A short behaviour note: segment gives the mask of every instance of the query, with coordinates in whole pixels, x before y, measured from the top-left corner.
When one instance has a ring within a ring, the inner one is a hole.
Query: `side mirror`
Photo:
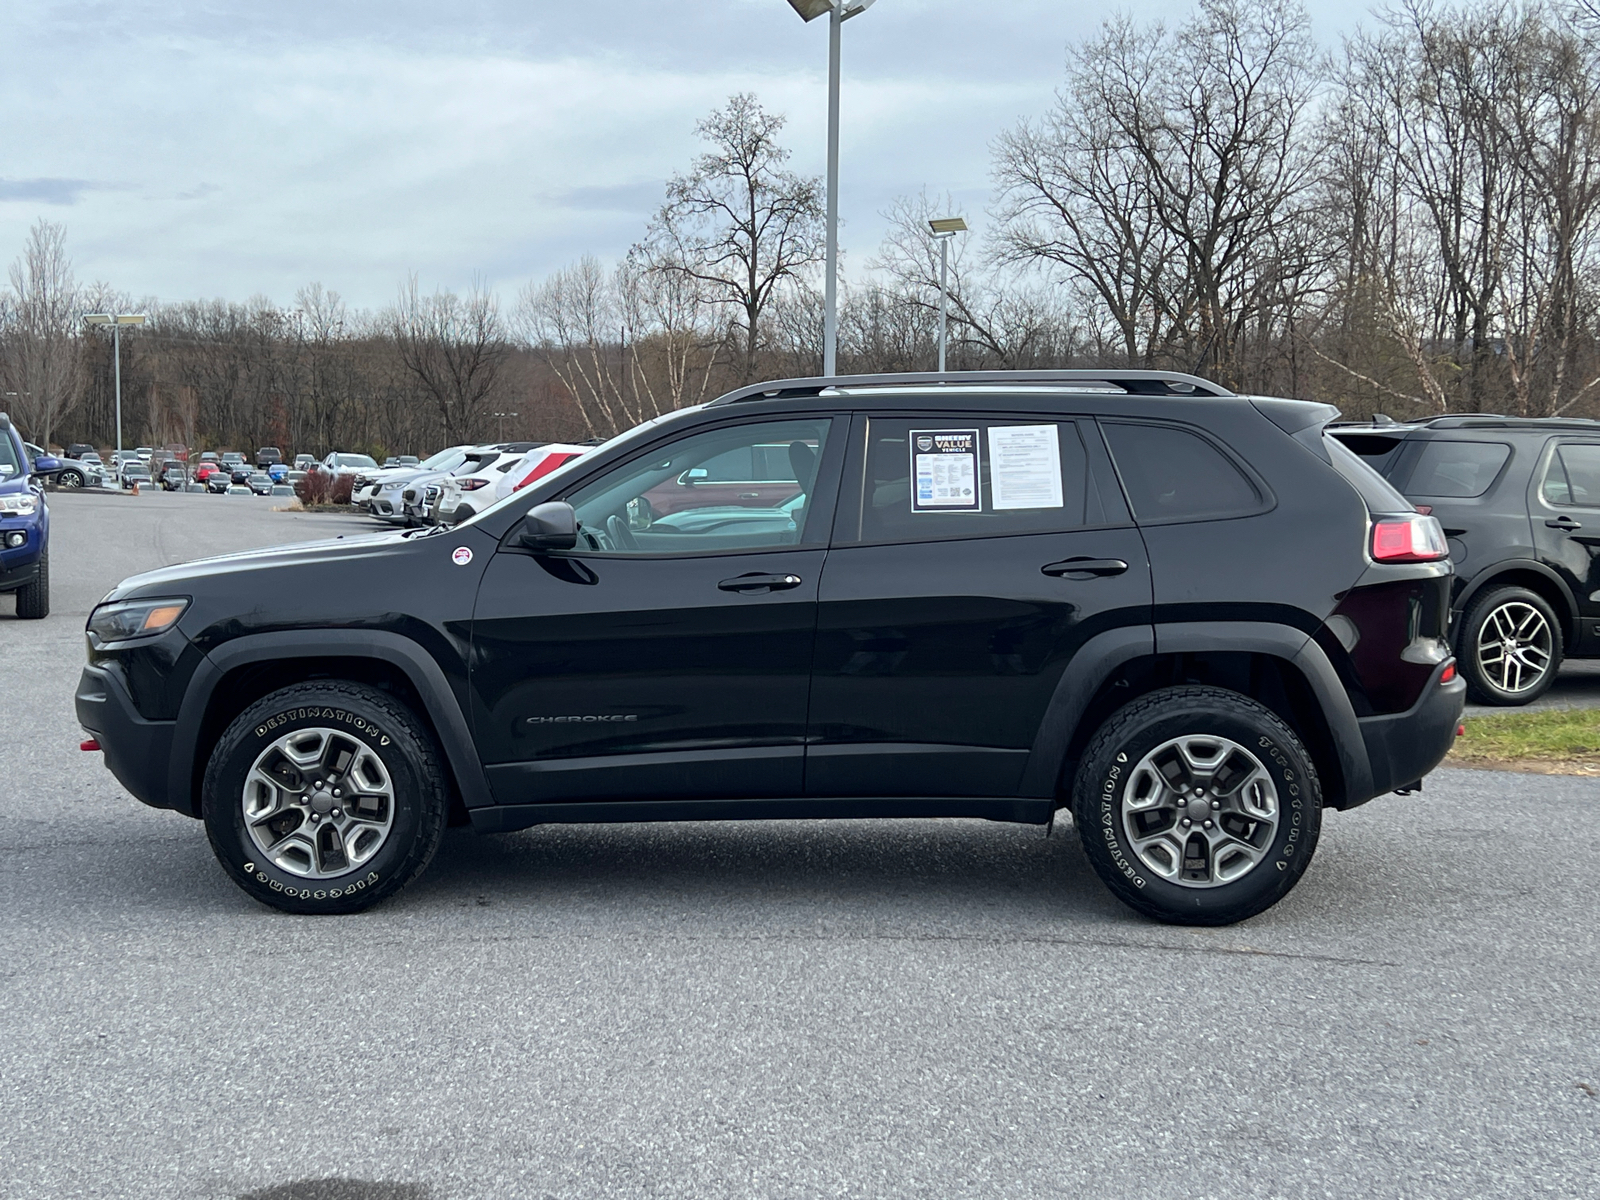
[[[534,506],[524,517],[516,539],[521,547],[534,551],[550,551],[574,549],[577,543],[577,517],[571,505],[563,501],[551,501]]]
[[[678,482],[683,485],[693,485],[697,483],[706,481],[709,477],[709,470],[704,467],[695,467],[687,470],[680,475]]]
[[[33,473],[38,474],[49,474],[57,472],[62,468],[62,462],[58,457],[51,455],[41,455],[34,458]]]

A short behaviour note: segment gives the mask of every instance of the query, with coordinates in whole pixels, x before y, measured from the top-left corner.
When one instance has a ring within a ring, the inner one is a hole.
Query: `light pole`
[[[825,285],[823,377],[836,375],[837,327],[837,283],[838,165],[839,143],[841,31],[843,22],[865,11],[876,0],[788,0],[789,5],[807,22],[826,13],[830,17],[829,62]]]
[[[930,219],[928,223],[934,239],[940,244],[940,295],[938,349],[938,372],[942,374],[946,372],[947,328],[947,298],[948,246],[956,234],[967,230],[967,225],[962,217]]]
[[[94,313],[84,315],[83,322],[89,326],[110,325],[113,331],[116,427],[116,448],[120,455],[123,448],[120,377],[120,329],[124,326],[140,326],[146,322],[147,316],[143,314]]]
[[[505,443],[504,424],[505,418],[516,418],[519,414],[515,412],[497,412],[492,415],[499,420],[499,441]]]

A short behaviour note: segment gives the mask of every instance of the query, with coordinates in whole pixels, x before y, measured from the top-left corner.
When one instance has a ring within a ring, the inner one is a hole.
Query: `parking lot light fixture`
[[[843,22],[866,11],[876,0],[787,0],[791,7],[807,22],[824,15],[829,15],[829,58],[826,243],[825,260],[823,377],[836,375],[837,344],[838,176],[839,139],[841,31]]]
[[[940,294],[938,348],[938,373],[946,372],[947,332],[947,294],[948,245],[956,234],[967,231],[968,226],[962,217],[931,218],[928,223],[933,237],[940,245]]]
[[[499,420],[499,442],[505,443],[505,438],[504,421],[508,418],[516,418],[519,414],[516,412],[497,412],[492,415]]]
[[[116,428],[116,448],[119,453],[123,450],[120,377],[120,331],[123,326],[140,326],[148,320],[146,314],[93,313],[84,315],[82,319],[86,326],[110,325],[113,336]]]

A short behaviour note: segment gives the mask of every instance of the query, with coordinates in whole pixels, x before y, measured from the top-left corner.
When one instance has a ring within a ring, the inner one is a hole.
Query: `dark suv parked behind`
[[[1520,419],[1456,414],[1417,422],[1342,425],[1331,432],[1378,470],[1413,503],[1442,522],[1457,572],[1452,595],[1452,641],[1473,698],[1487,704],[1520,705],[1535,699],[1551,685],[1564,657],[1600,657],[1600,423],[1589,420]]]
[[[1418,782],[1449,749],[1464,696],[1444,639],[1450,569],[1440,528],[1324,432],[1332,407],[1232,395],[1193,377],[1141,372],[804,379],[756,386],[637,427],[455,527],[271,549],[157,571],[125,581],[93,613],[77,709],[117,777],[144,802],[203,818],[220,863],[250,895],[293,912],[352,912],[398,889],[427,866],[451,812],[487,833],[546,823],[765,817],[962,816],[1044,824],[1070,805],[1090,862],[1125,903],[1160,920],[1216,925],[1259,913],[1290,891],[1314,853],[1324,805],[1344,809]],[[772,485],[747,498],[708,488],[708,505],[657,519],[643,499],[666,482],[724,476],[731,463]]]

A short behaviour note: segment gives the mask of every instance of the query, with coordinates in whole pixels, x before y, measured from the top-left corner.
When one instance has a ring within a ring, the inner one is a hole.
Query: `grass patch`
[[[1453,765],[1532,771],[1557,774],[1600,775],[1600,710],[1579,708],[1464,717],[1465,734],[1458,738],[1446,762]]]

